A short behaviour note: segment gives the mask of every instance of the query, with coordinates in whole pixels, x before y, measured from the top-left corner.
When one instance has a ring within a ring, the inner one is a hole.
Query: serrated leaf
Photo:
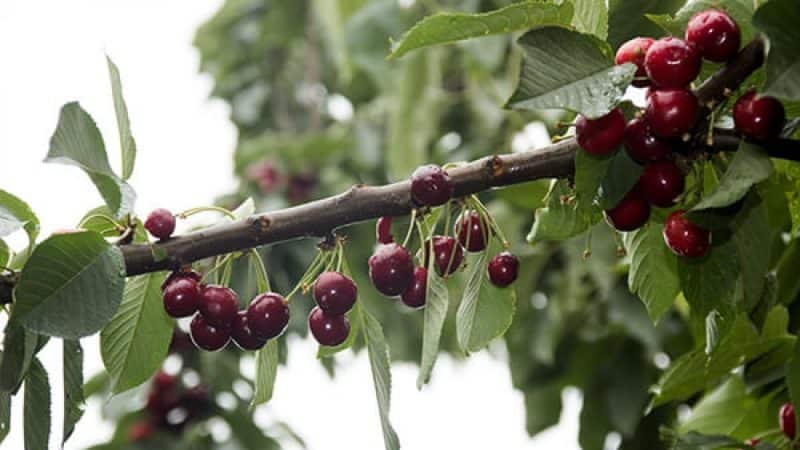
[[[95,333],[109,321],[115,312],[122,297],[125,272],[124,262],[120,249],[106,242],[98,233],[88,231],[52,236],[38,245],[22,271],[19,282],[15,290],[15,307],[12,319],[30,330],[41,334],[74,339]]]
[[[101,134],[91,116],[81,108],[77,102],[65,104],[61,110],[58,125],[50,140],[50,149],[44,161],[76,166],[84,170],[98,189],[106,204],[113,213],[115,217],[119,218],[131,212],[135,201],[135,193],[131,187],[114,173],[110,166]]]
[[[638,296],[646,306],[649,316],[656,323],[672,305],[680,290],[680,281],[678,275],[678,263],[677,258],[666,246],[663,239],[660,224],[653,222],[640,229],[623,235],[623,240],[626,251],[631,256],[631,263],[628,275],[628,283],[630,290]]]
[[[112,94],[120,141],[120,146],[122,154],[122,180],[129,179],[134,169],[137,150],[136,143],[133,137],[130,125],[127,106],[123,96],[122,88],[119,70],[110,57],[106,56],[112,90]]]
[[[596,37],[556,26],[547,26],[532,30],[521,37],[518,42],[523,52],[523,60],[517,89],[508,103],[511,108],[535,111],[550,108],[567,109],[593,119],[605,115],[620,102],[625,91],[633,79],[636,69],[633,64],[615,65],[607,44]]]
[[[788,101],[800,101],[800,48],[797,44],[800,39],[800,28],[796,26],[800,21],[800,11],[795,0],[771,0],[759,7],[752,18],[754,25],[760,30],[766,34],[769,39],[769,49],[766,60],[766,81],[764,87],[764,94],[775,96]]]
[[[573,15],[572,5],[566,2],[559,5],[538,1],[523,1],[497,10],[476,14],[454,13],[440,13],[429,16],[417,23],[404,35],[400,41],[394,44],[389,59],[398,58],[410,51],[420,48],[435,45],[452,43],[462,40],[530,29],[536,26],[548,24],[568,25]]]
[[[484,273],[488,259],[486,250],[476,254],[468,254],[466,258],[467,273],[462,296],[456,315],[456,326],[457,340],[462,351],[468,352],[473,326],[475,322],[477,307],[479,300],[481,287],[484,281]]]
[[[742,141],[731,162],[716,188],[711,194],[704,197],[698,204],[693,207],[691,211],[698,211],[711,208],[722,208],[733,204],[745,196],[752,186],[765,180],[773,173],[773,165],[766,151],[758,145],[744,141]]]
[[[51,408],[50,387],[47,373],[38,359],[35,358],[25,379],[23,417],[24,415],[24,441],[26,450],[47,450],[51,424]]]
[[[606,40],[608,36],[608,8],[605,0],[572,0],[575,9],[571,24],[579,31],[597,36],[602,40]]]
[[[28,331],[18,324],[12,322],[7,325],[4,331],[2,359],[0,359],[0,391],[7,392],[15,392],[23,380],[35,355],[39,348],[39,341],[40,337],[36,334]]]
[[[430,380],[431,374],[439,352],[439,348],[443,325],[447,315],[449,304],[449,293],[444,279],[437,274],[434,265],[435,258],[430,258],[428,265],[428,271],[425,309],[424,309],[422,346],[420,367],[417,379],[417,388],[421,389]]]
[[[24,229],[28,235],[29,242],[33,243],[38,235],[39,231],[39,221],[37,217],[26,203],[17,197],[1,189],[0,190],[0,237],[4,237],[20,229]]]
[[[634,161],[629,155],[627,151],[621,150],[615,153],[610,162],[600,185],[598,199],[599,206],[603,209],[609,209],[615,207],[636,184],[642,172],[643,167]]]
[[[269,401],[272,397],[276,378],[279,359],[277,339],[272,339],[256,353],[256,368],[255,393],[251,402],[251,408]]]
[[[72,434],[77,423],[83,415],[85,406],[84,402],[83,383],[83,350],[78,340],[74,340],[64,339],[62,348],[63,370],[63,387],[64,402],[63,427],[62,444],[66,442]]]
[[[111,390],[113,394],[118,394],[141,384],[151,377],[161,365],[166,356],[174,327],[174,322],[166,313],[163,307],[161,286],[166,276],[162,271],[130,278],[125,287],[123,299],[116,314],[103,329],[100,335],[101,354],[105,367],[111,378]]]
[[[391,391],[391,370],[389,349],[381,325],[369,312],[362,308],[360,312],[364,337],[367,348],[370,365],[378,406],[385,447],[386,450],[399,450],[400,446],[399,439],[390,421]],[[429,302],[431,297],[427,297]]]

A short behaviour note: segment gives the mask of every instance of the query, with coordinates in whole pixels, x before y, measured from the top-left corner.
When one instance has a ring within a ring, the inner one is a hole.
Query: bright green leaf
[[[793,101],[800,101],[800,48],[797,44],[800,40],[800,29],[797,25],[800,21],[800,12],[796,0],[771,0],[764,3],[754,14],[752,20],[756,27],[767,35],[769,39],[769,49],[766,60],[766,81],[764,87],[764,93],[778,97],[784,100]]]
[[[660,224],[653,222],[638,230],[623,235],[623,241],[627,252],[631,257],[631,263],[628,275],[628,283],[630,290],[640,298],[647,308],[648,314],[653,321],[657,322],[672,305],[680,290],[680,281],[678,277],[678,263],[677,258],[666,246],[663,239]]]
[[[400,444],[398,437],[389,419],[391,400],[391,369],[389,349],[380,323],[365,309],[361,308],[361,324],[368,353],[373,381],[377,400],[385,447],[386,450],[399,450]]]
[[[733,204],[745,196],[752,186],[768,178],[773,173],[773,167],[770,159],[766,151],[757,145],[742,140],[739,148],[715,190],[711,194],[704,197],[698,204],[693,207],[691,211],[698,211],[711,208],[722,208]]]
[[[272,397],[276,378],[279,359],[278,356],[278,347],[276,339],[272,339],[256,353],[256,369],[255,392],[251,404],[251,408],[269,401]]]
[[[47,450],[51,426],[51,407],[50,386],[47,373],[38,359],[35,358],[25,379],[23,416],[24,428],[24,441],[26,450]]]
[[[111,83],[113,100],[120,140],[120,144],[122,155],[122,174],[121,178],[125,180],[129,179],[133,171],[135,164],[137,150],[136,143],[133,137],[130,125],[126,103],[123,96],[120,73],[117,67],[111,59],[107,56],[107,62]]]
[[[85,406],[84,402],[83,383],[83,350],[78,340],[73,340],[65,339],[63,342],[62,352],[63,366],[63,383],[64,407],[62,444],[66,442],[72,434],[75,426],[83,415]]]

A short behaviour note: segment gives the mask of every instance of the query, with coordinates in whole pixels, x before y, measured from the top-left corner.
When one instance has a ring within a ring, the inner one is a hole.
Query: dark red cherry
[[[793,440],[796,436],[796,424],[795,411],[793,405],[790,403],[784,403],[779,410],[779,425],[782,432],[789,440]]]
[[[597,156],[607,155],[614,152],[623,141],[625,126],[625,120],[623,112],[619,108],[615,108],[606,115],[596,119],[587,119],[582,115],[578,116],[576,123],[576,135],[578,144],[588,153]]]
[[[225,347],[230,339],[231,334],[230,327],[216,326],[208,322],[202,314],[199,313],[195,315],[190,324],[190,335],[194,343],[198,348],[209,351],[216,351]]]
[[[470,210],[465,212],[455,225],[455,232],[458,237],[458,242],[470,252],[479,252],[485,249],[489,236],[489,227],[478,212],[474,210]]]
[[[401,299],[403,303],[412,308],[423,308],[426,302],[427,279],[428,271],[422,266],[414,268],[413,281],[410,287],[402,294]]]
[[[658,88],[685,88],[699,75],[701,67],[701,57],[695,46],[681,39],[672,37],[665,37],[654,42],[647,51],[645,58],[645,67],[649,78]]]
[[[173,329],[173,334],[170,343],[169,349],[169,353],[174,353],[181,354],[186,352],[193,348],[191,340],[189,335],[176,326]]]
[[[246,309],[238,312],[231,328],[231,336],[235,344],[244,350],[257,350],[264,346],[267,340],[253,333],[248,324],[247,313]]]
[[[152,384],[152,389],[155,391],[164,392],[172,389],[176,386],[177,382],[176,377],[167,373],[162,370],[158,370],[153,377]]]
[[[740,44],[740,30],[735,21],[726,12],[715,9],[709,9],[697,13],[689,20],[685,33],[686,41],[694,45],[705,59],[718,63],[725,62],[733,58],[738,52]]]
[[[459,269],[463,260],[463,248],[453,237],[447,236],[434,236],[432,239],[424,243],[424,266],[428,268],[429,254],[432,242],[434,257],[434,265],[438,274],[442,276],[450,275]]]
[[[755,140],[764,140],[778,137],[783,129],[786,119],[784,107],[776,98],[768,96],[758,96],[755,91],[751,90],[739,98],[734,106],[733,113],[736,130],[746,137]]]
[[[711,244],[711,234],[709,230],[704,229],[689,221],[685,216],[685,210],[677,210],[668,216],[663,229],[663,236],[667,246],[676,254],[688,258],[698,258],[704,256],[709,251]]]
[[[266,161],[252,165],[248,168],[246,174],[247,178],[255,182],[262,194],[268,194],[273,192],[281,185],[281,175],[278,169],[273,163]]]
[[[684,192],[684,176],[680,169],[672,161],[661,161],[648,164],[644,169],[639,180],[639,185],[645,198],[653,205],[661,207],[669,207],[675,204],[676,199]]]
[[[519,259],[508,251],[504,251],[491,259],[488,266],[489,279],[494,285],[502,288],[510,285],[517,279],[519,266]]]
[[[370,278],[373,284],[378,291],[385,296],[394,297],[399,295],[409,287],[412,281],[414,267],[411,255],[405,248],[398,244],[394,243],[379,245],[368,261]]]
[[[311,311],[308,320],[310,331],[319,344],[325,346],[335,346],[344,342],[348,337],[350,330],[349,321],[345,315],[328,315],[320,307],[314,307]]]
[[[188,278],[193,280],[199,283],[202,281],[202,275],[198,272],[190,268],[185,268],[187,269],[182,269],[171,272],[162,284],[161,286],[162,292],[172,282],[178,279],[184,278]]]
[[[174,318],[188,317],[197,311],[202,299],[200,286],[194,279],[187,277],[174,279],[166,288],[163,292],[163,302],[164,308],[168,315]]]
[[[314,284],[312,292],[314,299],[322,310],[331,315],[340,315],[349,311],[355,303],[357,296],[357,287],[353,280],[346,276],[338,272],[328,271],[320,274]]]
[[[608,222],[618,231],[632,231],[637,229],[644,225],[648,221],[650,214],[650,205],[645,199],[636,185],[615,207],[605,211],[605,215]]]
[[[288,324],[290,316],[290,311],[287,303],[282,295],[272,292],[268,292],[255,297],[247,308],[247,323],[253,333],[263,339],[272,339],[282,334],[285,330]]]
[[[680,137],[691,130],[697,120],[699,105],[696,97],[691,91],[684,89],[660,89],[652,91],[649,95],[645,115],[646,119],[650,125],[653,132],[657,137],[670,138]]]
[[[437,206],[445,204],[452,198],[454,191],[454,186],[448,174],[441,167],[434,165],[426,165],[418,168],[414,171],[411,177],[411,191],[412,199],[418,204],[425,206]]]
[[[159,239],[168,239],[175,230],[176,222],[175,217],[168,209],[159,208],[152,211],[146,219],[144,223],[144,226],[150,234]]]
[[[647,37],[636,37],[626,42],[620,46],[616,53],[615,60],[615,65],[621,65],[625,63],[632,63],[636,65],[637,69],[635,73],[635,78],[632,84],[637,87],[647,87],[650,83],[644,65],[645,56],[647,51],[653,43],[654,39]]]
[[[238,310],[239,305],[239,301],[238,297],[234,291],[223,286],[211,285],[207,285],[201,291],[201,300],[199,306],[199,311],[209,323],[218,326],[229,328],[232,324]]]
[[[624,138],[625,147],[631,158],[641,164],[662,160],[671,154],[672,150],[672,146],[668,142],[656,137],[647,121],[643,118],[635,118],[628,122],[625,129]]]
[[[382,244],[387,244],[393,242],[393,237],[391,232],[392,220],[392,216],[383,216],[377,220],[376,227],[376,241]]]

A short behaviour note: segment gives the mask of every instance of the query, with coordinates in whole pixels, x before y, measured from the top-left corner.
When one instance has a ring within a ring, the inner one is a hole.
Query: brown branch
[[[290,208],[263,213],[240,221],[195,232],[150,245],[124,245],[120,247],[124,255],[128,276],[174,268],[202,259],[273,243],[306,237],[323,237],[339,227],[388,215],[397,216],[409,214],[413,207],[410,195],[410,184],[408,180],[382,186],[355,186],[345,193]],[[578,148],[574,139],[568,139],[538,150],[488,157],[448,170],[455,185],[455,197],[461,197],[495,188],[545,178],[570,177],[574,172],[574,155]],[[754,71],[760,67],[763,61],[764,44],[762,38],[757,38],[740,51],[739,55],[702,84],[695,92],[703,105],[722,100]],[[735,150],[731,136],[721,136],[719,144],[727,150]],[[160,259],[153,257],[156,253],[167,256]]]

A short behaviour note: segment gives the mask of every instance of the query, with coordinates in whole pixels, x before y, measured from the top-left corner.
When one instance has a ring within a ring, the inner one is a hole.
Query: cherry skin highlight
[[[636,37],[626,42],[619,47],[615,56],[615,65],[621,65],[627,63],[634,63],[637,67],[634,80],[632,84],[637,87],[645,87],[649,85],[650,81],[647,75],[644,63],[646,53],[655,40],[648,37]]]
[[[680,169],[671,161],[658,161],[660,162],[651,163],[646,166],[640,177],[639,182],[644,197],[652,204],[661,207],[669,207],[675,204],[676,199],[683,193],[685,184],[684,176]]]
[[[749,91],[737,100],[733,109],[733,115],[736,130],[746,137],[755,140],[765,140],[778,137],[783,129],[786,119],[784,107],[776,98],[768,96],[759,96],[753,91]]]
[[[733,58],[738,52],[740,44],[741,35],[738,25],[728,14],[723,11],[715,9],[710,9],[696,13],[689,21],[685,33],[686,41],[694,45],[705,59],[720,63],[725,62]]]
[[[357,287],[353,280],[346,276],[338,272],[329,271],[320,274],[314,284],[312,291],[313,297],[321,309],[328,314],[335,315],[340,315],[349,311],[355,303],[357,296]]]
[[[681,39],[672,37],[668,37],[657,40],[649,48],[645,57],[645,66],[648,76],[655,86],[662,88],[685,88],[699,75],[701,67],[701,56],[695,46]]]
[[[440,167],[432,164],[419,167],[413,173],[411,177],[411,189],[412,199],[417,203],[424,206],[439,206],[445,204],[452,198],[454,191],[454,186],[448,174]]]
[[[257,336],[266,340],[274,338],[282,334],[288,325],[290,314],[289,308],[284,297],[277,293],[269,292],[257,296],[253,299],[247,309],[247,323],[251,331]]]
[[[697,98],[691,91],[684,89],[660,89],[650,92],[645,113],[645,117],[655,135],[662,138],[677,138],[690,131],[697,120],[699,109],[699,104]]]
[[[201,292],[201,300],[199,304],[199,311],[209,323],[216,326],[230,328],[237,313],[239,305],[239,301],[238,297],[234,291],[223,286],[213,285],[208,285],[203,288]]]
[[[480,214],[477,211],[471,210],[466,212],[455,224],[455,232],[458,237],[458,242],[470,252],[478,252],[485,249],[488,241],[488,225],[482,219]]]
[[[624,134],[624,142],[626,150],[633,160],[641,164],[657,161],[664,159],[672,153],[672,147],[670,143],[661,139],[656,136],[648,122],[643,118],[633,118],[626,126]]]
[[[190,324],[190,335],[194,343],[198,348],[209,351],[216,351],[225,347],[230,339],[231,333],[230,328],[220,326],[216,326],[208,322],[202,314],[199,313],[195,315]]]
[[[491,258],[488,267],[488,272],[491,283],[499,287],[503,288],[508,286],[514,282],[518,276],[519,262],[518,258],[509,252],[505,251]]]
[[[666,220],[663,229],[663,237],[668,247],[677,255],[688,258],[698,258],[707,254],[711,246],[711,235],[710,231],[700,227],[688,220],[685,216],[686,212],[682,210],[677,210],[670,215]]]
[[[159,208],[154,210],[149,214],[144,223],[145,229],[153,236],[160,239],[166,239],[170,237],[175,230],[176,222],[175,216],[167,209]]]
[[[344,342],[348,337],[350,330],[349,321],[345,315],[328,315],[320,307],[314,307],[310,313],[308,320],[310,331],[319,344],[325,346],[335,346]]]
[[[384,295],[390,297],[394,297],[400,295],[411,285],[414,268],[411,255],[405,248],[398,244],[394,243],[379,246],[368,260],[369,274],[372,283],[379,292]]]

